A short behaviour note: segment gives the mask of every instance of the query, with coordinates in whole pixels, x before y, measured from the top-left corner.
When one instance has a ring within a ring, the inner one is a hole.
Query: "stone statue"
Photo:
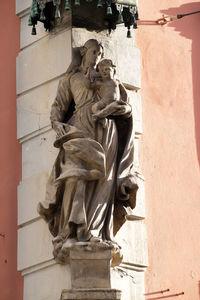
[[[65,263],[68,249],[77,245],[92,245],[96,247],[105,247],[118,248],[113,239],[113,224],[115,233],[125,221],[126,207],[135,208],[137,186],[132,168],[133,164],[134,148],[133,144],[134,136],[132,114],[125,88],[118,80],[114,78],[115,68],[111,60],[102,60],[104,53],[103,46],[96,40],[91,39],[86,42],[84,46],[74,50],[75,56],[64,78],[60,81],[56,97],[51,110],[51,124],[57,135],[54,146],[60,148],[60,150],[47,185],[46,198],[38,207],[39,214],[48,222],[50,231],[54,237],[53,243],[54,247],[54,257],[58,262]]]
[[[117,106],[122,104],[126,104],[128,99],[126,91],[122,83],[118,80],[114,79],[114,76],[116,72],[115,66],[110,59],[104,59],[99,62],[97,66],[97,70],[99,71],[100,75],[100,80],[93,80],[90,84],[91,87],[96,88],[100,100],[92,106],[93,118],[95,120],[104,119],[109,116],[113,113],[117,111]]]

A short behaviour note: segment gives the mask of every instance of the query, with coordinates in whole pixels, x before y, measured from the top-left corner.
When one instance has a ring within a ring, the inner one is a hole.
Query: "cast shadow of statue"
[[[196,149],[198,157],[199,165],[200,163],[200,119],[199,115],[200,109],[200,103],[199,99],[200,95],[200,86],[199,82],[200,74],[200,58],[199,60],[200,46],[199,31],[198,31],[200,23],[200,13],[195,15],[191,15],[164,25],[172,28],[176,31],[182,36],[192,41],[192,49],[191,53],[192,71],[193,93],[193,99],[190,100],[193,101],[194,109],[195,131],[196,145]],[[200,10],[200,2],[191,2],[193,3],[184,4],[178,7],[172,7],[166,10],[162,10],[161,13],[166,15],[173,16],[179,14],[183,14]],[[185,72],[189,72],[186,69]]]

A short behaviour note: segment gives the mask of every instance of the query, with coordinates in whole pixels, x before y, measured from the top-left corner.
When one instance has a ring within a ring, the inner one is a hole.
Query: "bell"
[[[60,11],[58,6],[56,6],[55,18],[60,18]]]
[[[66,0],[65,4],[65,8],[66,10],[70,10],[70,5],[69,0]]]
[[[31,16],[35,16],[38,15],[39,11],[38,13],[38,5],[36,0],[33,0],[31,7],[31,11],[30,12]]]
[[[80,6],[80,0],[75,0],[74,4],[78,6]]]
[[[44,11],[42,9],[40,15],[40,20],[42,21],[46,20],[46,18],[44,14]]]
[[[33,25],[32,30],[32,35],[36,35],[37,34],[36,31],[35,25]]]
[[[102,8],[103,7],[102,0],[98,0],[97,6],[98,8]]]
[[[39,5],[40,11],[40,20],[43,21],[46,19],[46,18],[44,14],[45,5],[46,5],[44,1],[40,1]]]
[[[133,24],[133,28],[136,29],[138,28],[137,23],[136,17],[134,15],[133,20],[134,18]]]
[[[123,23],[123,17],[121,13],[119,11],[118,22],[119,23]]]
[[[29,16],[28,23],[29,26],[33,26],[32,20],[31,16]]]
[[[131,34],[130,28],[128,28],[127,34],[127,38],[131,38],[132,37]]]
[[[112,10],[111,6],[108,6],[107,9],[107,15],[111,15],[112,14]]]

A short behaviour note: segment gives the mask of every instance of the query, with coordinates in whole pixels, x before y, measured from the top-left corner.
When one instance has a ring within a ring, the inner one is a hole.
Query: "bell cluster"
[[[138,12],[137,6],[135,0],[97,0],[97,8],[101,9],[106,7],[106,14],[105,18],[108,22],[108,28],[110,32],[112,28],[115,29],[117,24],[125,23],[124,24],[127,29],[127,37],[131,37],[131,26],[135,29],[137,28]],[[30,15],[28,23],[29,26],[32,26],[32,35],[36,35],[36,26],[38,21],[43,22],[46,30],[50,30],[52,26],[52,20],[62,17],[60,11],[61,0],[32,0],[32,3],[30,11]],[[77,6],[81,6],[81,0],[65,0],[65,10],[71,10],[73,5]],[[92,2],[92,0],[85,0],[88,2]],[[54,12],[54,16],[52,16],[52,11]]]

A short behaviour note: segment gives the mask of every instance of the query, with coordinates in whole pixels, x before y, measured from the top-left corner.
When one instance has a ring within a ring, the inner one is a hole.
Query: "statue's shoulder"
[[[66,73],[59,81],[59,88],[62,89],[70,89],[72,81],[77,79],[76,78],[78,75],[79,77],[80,72],[69,72],[71,73]]]
[[[72,74],[65,74],[59,81],[59,87],[61,87],[66,88],[66,87],[70,86],[70,79],[72,76]]]

